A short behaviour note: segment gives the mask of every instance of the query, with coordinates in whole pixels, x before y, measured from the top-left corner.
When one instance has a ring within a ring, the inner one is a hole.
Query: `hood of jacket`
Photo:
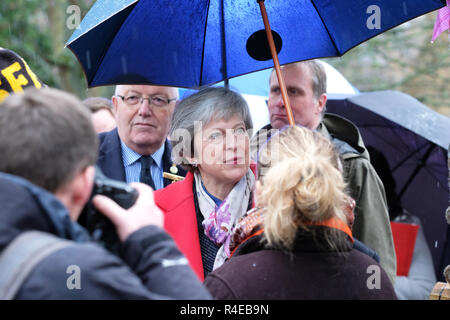
[[[51,233],[62,238],[79,242],[90,241],[89,233],[77,223],[72,221],[66,208],[59,200],[50,193],[22,178],[12,175],[0,172],[0,250],[3,250],[6,245],[22,232],[29,230],[36,230]]]
[[[326,136],[331,137],[331,140],[338,149],[340,153],[344,158],[360,156],[370,161],[370,157],[359,131],[357,127],[350,121],[338,115],[329,113],[325,113],[320,126],[317,130]]]

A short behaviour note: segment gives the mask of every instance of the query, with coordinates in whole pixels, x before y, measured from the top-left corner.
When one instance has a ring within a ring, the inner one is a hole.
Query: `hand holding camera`
[[[153,190],[147,185],[140,183],[131,183],[130,186],[134,187],[138,192],[138,197],[135,204],[130,209],[126,210],[120,206],[114,201],[108,197],[103,195],[98,195],[94,196],[93,201],[94,206],[102,213],[115,225],[119,239],[123,242],[131,234],[141,228],[150,225],[155,225],[163,228],[163,212],[155,205],[153,195]]]
[[[88,230],[94,240],[114,254],[119,255],[121,248],[121,244],[130,234],[138,229],[147,225],[152,225],[163,226],[163,216],[160,210],[155,204],[153,198],[153,191],[149,186],[139,183],[133,183],[129,185],[121,181],[110,179],[103,175],[100,169],[96,166],[94,184],[90,199],[83,210],[78,220],[79,223]]]

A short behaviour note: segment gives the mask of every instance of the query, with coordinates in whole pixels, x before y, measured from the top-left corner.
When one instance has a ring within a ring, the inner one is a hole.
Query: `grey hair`
[[[180,101],[175,108],[169,132],[173,147],[172,152],[172,160],[186,169],[190,171],[196,170],[186,157],[194,157],[194,137],[199,124],[204,126],[215,120],[227,120],[235,115],[239,115],[242,119],[245,125],[247,131],[253,129],[253,125],[250,112],[246,101],[239,93],[223,87],[209,87],[200,90],[196,93],[189,96]]]
[[[327,78],[325,69],[321,62],[320,62],[316,60],[311,60],[307,61],[301,62],[301,64],[308,67],[310,71],[314,96],[315,96],[317,100],[322,94],[326,93],[327,83]]]
[[[308,67],[310,72],[312,84],[313,94],[317,100],[322,94],[326,94],[327,84],[327,77],[325,69],[322,63],[318,60],[310,60],[306,61],[300,62],[302,65]],[[326,104],[321,112],[321,117],[323,117],[326,111]]]

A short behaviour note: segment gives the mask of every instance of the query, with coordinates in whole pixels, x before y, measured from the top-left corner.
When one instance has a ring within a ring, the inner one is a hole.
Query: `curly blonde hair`
[[[335,217],[347,223],[345,209],[348,199],[345,190],[346,186],[340,168],[339,158],[331,142],[319,133],[299,126],[292,126],[272,137],[261,151],[258,159],[259,179],[261,183],[260,193],[261,203],[266,209],[264,228],[265,237],[269,245],[280,246],[291,250],[298,227],[308,230],[310,223],[322,221]],[[267,169],[263,177],[261,174],[265,167]]]

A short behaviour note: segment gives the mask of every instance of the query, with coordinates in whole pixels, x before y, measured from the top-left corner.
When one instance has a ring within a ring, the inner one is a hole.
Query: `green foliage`
[[[76,58],[69,49],[64,47],[66,42],[74,31],[67,27],[67,20],[70,16],[67,12],[67,8],[71,5],[76,5],[80,7],[81,15],[84,16],[94,1],[90,0],[78,0],[74,1],[64,0],[0,0],[0,46],[13,50],[23,57],[35,73],[45,84],[71,92],[83,99],[90,95],[98,95],[111,96],[111,88],[106,87],[87,91],[86,81],[82,70]]]

